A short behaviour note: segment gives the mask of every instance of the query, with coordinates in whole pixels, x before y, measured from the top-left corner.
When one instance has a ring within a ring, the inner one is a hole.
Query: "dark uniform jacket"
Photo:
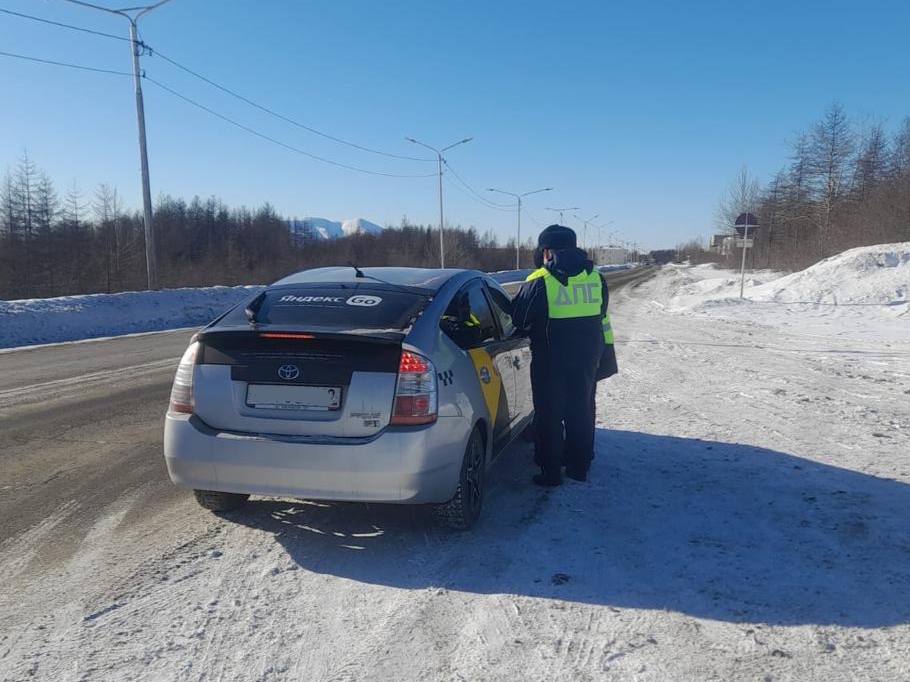
[[[537,358],[552,357],[566,359],[569,363],[574,358],[584,357],[588,352],[597,352],[601,356],[596,379],[606,378],[617,372],[616,356],[613,344],[603,344],[603,319],[607,312],[609,294],[607,282],[602,278],[602,299],[600,316],[550,320],[545,280],[542,276],[526,282],[513,300],[512,316],[515,327],[529,332],[532,351]],[[569,277],[593,270],[593,263],[582,249],[570,248],[554,252],[554,259],[547,266],[548,271],[565,286]]]

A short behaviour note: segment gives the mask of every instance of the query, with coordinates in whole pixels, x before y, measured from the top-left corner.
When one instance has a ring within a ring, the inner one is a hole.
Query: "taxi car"
[[[480,518],[487,472],[493,460],[532,420],[529,341],[515,332],[509,313],[509,296],[498,283],[478,270],[332,267],[307,270],[282,279],[219,317],[194,336],[177,369],[165,422],[164,453],[171,481],[194,490],[198,502],[207,509],[224,512],[242,506],[251,494],[323,500],[430,504],[441,521],[454,528],[467,529]]]

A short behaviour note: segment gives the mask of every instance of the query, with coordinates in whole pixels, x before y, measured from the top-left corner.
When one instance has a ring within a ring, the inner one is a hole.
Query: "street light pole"
[[[599,217],[599,214],[595,214],[595,215],[587,219],[583,219],[579,216],[577,214],[573,214],[575,218],[583,223],[583,243],[586,250],[588,245],[587,240],[587,229],[588,223],[593,222],[593,220]]]
[[[143,95],[141,84],[142,73],[140,67],[140,60],[142,44],[138,37],[138,20],[171,0],[160,0],[150,5],[117,9],[108,8],[80,0],[67,0],[73,4],[121,16],[129,20],[130,40],[135,91],[143,203],[145,247],[147,271],[147,286],[151,291],[159,288],[152,203],[151,197]]]
[[[438,167],[439,210],[440,212],[440,224],[439,228],[440,236],[440,267],[445,269],[444,244],[444,224],[443,201],[443,165],[445,161],[442,153],[456,146],[470,142],[473,138],[466,138],[442,148],[438,149],[427,144],[410,137],[405,137],[407,141],[417,144],[431,150],[437,155]]]
[[[570,211],[579,210],[579,207],[568,207],[558,208],[546,207],[546,210],[552,211],[558,213],[559,215],[560,224],[562,224],[564,219],[563,215],[565,211]]]
[[[516,270],[520,269],[521,227],[521,217],[522,199],[529,195],[548,191],[552,191],[553,187],[548,187],[519,194],[498,189],[492,188],[486,188],[490,192],[496,192],[514,197],[517,201],[517,210],[518,216],[517,225],[516,248]]]
[[[603,249],[602,229],[610,225],[616,221],[614,220],[610,220],[602,224],[596,226],[598,233],[598,237],[597,248],[601,250]],[[608,238],[609,240],[609,233]]]

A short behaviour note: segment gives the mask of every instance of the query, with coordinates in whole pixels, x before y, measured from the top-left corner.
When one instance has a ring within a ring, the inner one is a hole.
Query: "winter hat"
[[[554,224],[545,228],[540,234],[538,238],[538,247],[555,250],[574,248],[577,246],[577,242],[576,233],[569,227]]]

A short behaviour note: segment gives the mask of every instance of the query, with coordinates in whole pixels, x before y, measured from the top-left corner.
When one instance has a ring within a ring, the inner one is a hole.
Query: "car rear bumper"
[[[415,503],[440,503],[451,499],[455,492],[470,425],[464,418],[441,418],[432,426],[403,429],[388,429],[371,439],[340,439],[309,442],[291,437],[232,433],[211,429],[197,417],[169,413],[166,418],[164,440],[165,459],[171,480],[178,485],[196,489],[325,500]]]

